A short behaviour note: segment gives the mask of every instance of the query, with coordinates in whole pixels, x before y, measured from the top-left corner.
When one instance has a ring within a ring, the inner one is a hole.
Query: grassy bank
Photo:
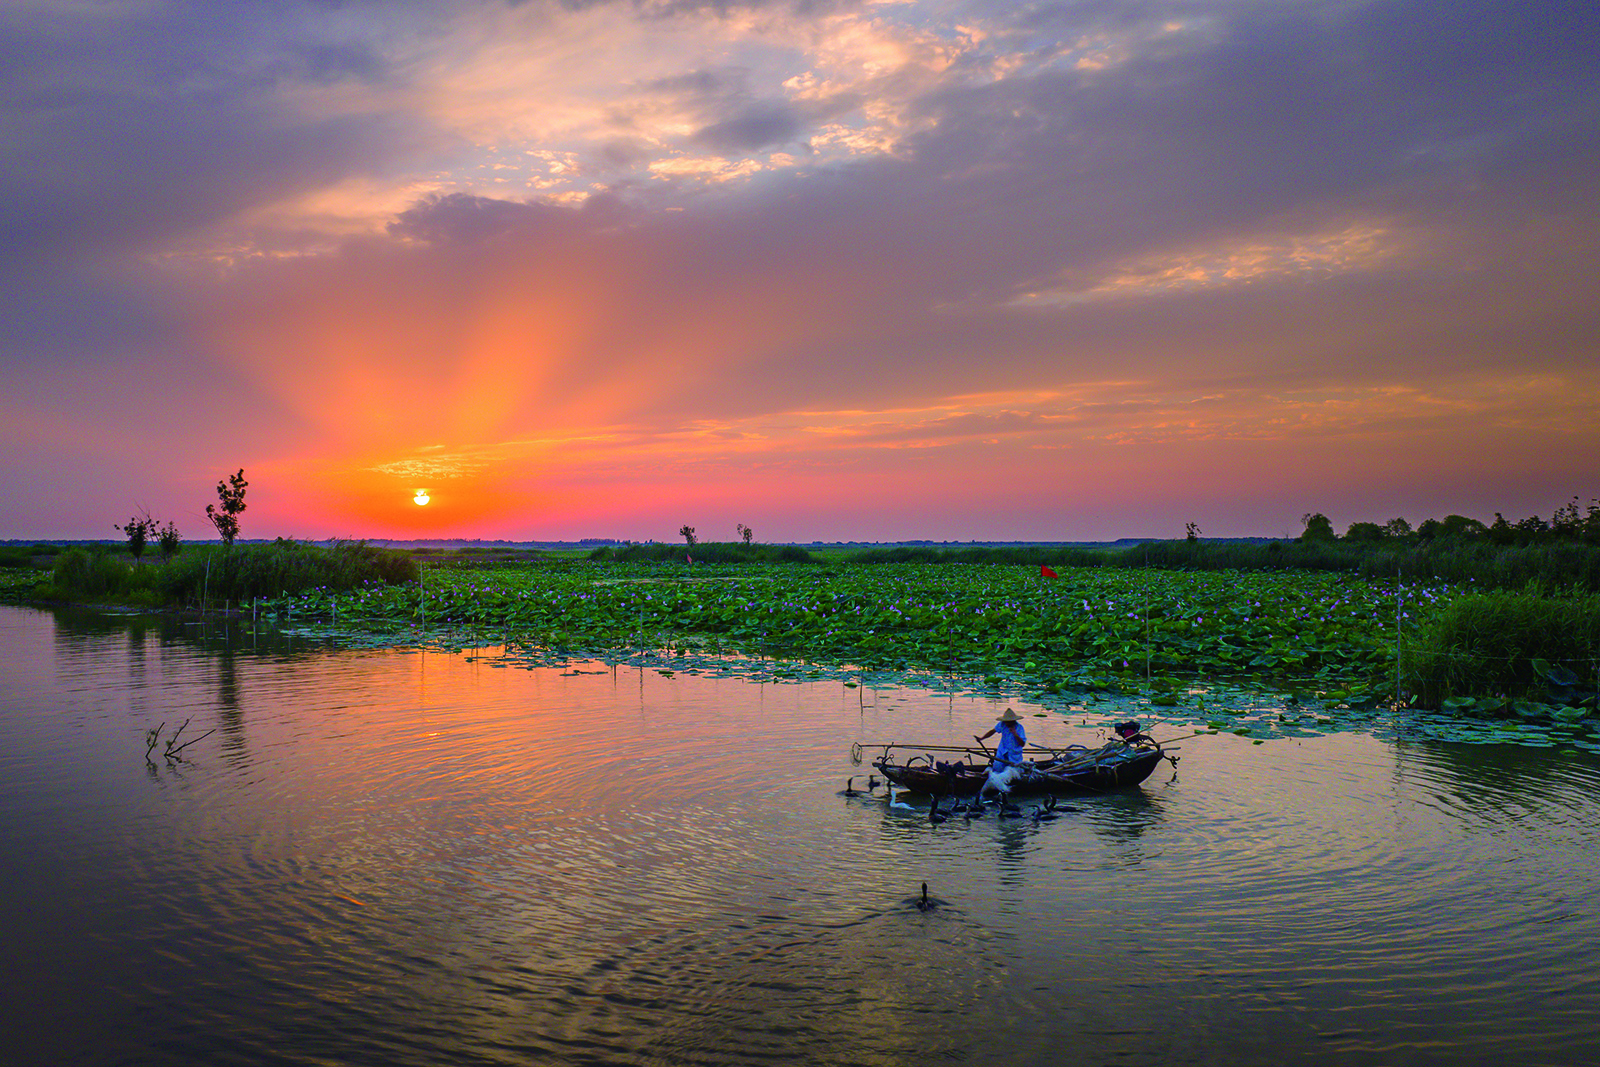
[[[1112,553],[1090,552],[1080,564],[1069,556],[1060,565],[1121,566],[1184,570],[1301,570],[1350,572],[1367,578],[1469,584],[1481,589],[1523,590],[1529,588],[1600,592],[1600,546],[1573,541],[1531,545],[1500,545],[1483,538],[1459,537],[1416,543],[1327,541],[1217,542],[1174,540],[1148,543]]]

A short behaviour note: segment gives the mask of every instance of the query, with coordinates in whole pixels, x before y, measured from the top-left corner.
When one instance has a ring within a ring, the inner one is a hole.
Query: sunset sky
[[[97,538],[142,509],[202,539],[217,480],[242,467],[250,483],[242,536],[671,540],[686,522],[705,540],[733,540],[743,522],[763,541],[1180,537],[1191,520],[1208,536],[1297,534],[1303,512],[1325,511],[1341,533],[1352,521],[1538,515],[1600,494],[1600,74],[1600,4],[1520,0],[784,2],[412,0],[7,0],[0,8],[0,433],[0,538]]]

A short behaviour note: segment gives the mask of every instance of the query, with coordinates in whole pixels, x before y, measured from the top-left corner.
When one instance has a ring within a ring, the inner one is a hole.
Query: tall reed
[[[153,605],[178,606],[276,596],[320,587],[341,591],[369,583],[394,584],[417,581],[418,563],[405,553],[374,547],[360,541],[337,542],[327,547],[285,540],[267,544],[197,547],[164,564],[135,564],[103,549],[73,548],[59,556],[52,574],[51,591],[66,598],[105,597]]]
[[[1536,668],[1536,660],[1571,671],[1577,677],[1576,688],[1592,695],[1597,685],[1596,670],[1600,657],[1600,594],[1572,594],[1559,596],[1492,591],[1455,597],[1421,619],[1417,631],[1400,644],[1397,667],[1400,685],[1422,707],[1435,708],[1451,697],[1540,697],[1545,681]]]

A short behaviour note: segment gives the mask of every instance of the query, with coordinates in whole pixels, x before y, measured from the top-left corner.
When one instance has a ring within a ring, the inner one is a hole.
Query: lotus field
[[[674,646],[775,657],[800,663],[945,672],[1047,693],[1104,690],[1162,695],[1189,680],[1244,682],[1277,689],[1303,689],[1369,705],[1393,692],[1397,614],[1403,627],[1417,605],[1449,593],[1446,589],[1314,572],[1179,572],[1106,568],[1071,571],[1047,580],[1030,568],[957,564],[676,566],[577,562],[538,564],[503,570],[430,570],[419,585],[364,588],[340,595],[318,591],[273,602],[280,616],[398,637],[407,630],[458,634],[458,640],[575,652]]]

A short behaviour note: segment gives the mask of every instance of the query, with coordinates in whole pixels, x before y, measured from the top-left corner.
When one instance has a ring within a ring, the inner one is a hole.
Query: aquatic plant
[[[1097,706],[1120,718],[1141,714],[1265,737],[1301,736],[1336,728],[1394,729],[1397,651],[1421,648],[1432,615],[1471,591],[1471,586],[1408,580],[1404,583],[1322,571],[1198,572],[1081,567],[1044,580],[1034,568],[963,564],[904,564],[900,566],[721,564],[685,569],[651,562],[550,561],[489,571],[427,570],[424,582],[337,590],[314,588],[266,605],[300,635],[331,637],[365,647],[418,645],[447,651],[488,646],[499,663],[549,664],[584,656],[649,666],[668,678],[678,673],[742,671],[776,682],[834,674],[848,685],[874,677],[919,677],[918,685],[1005,694],[1078,716]],[[1594,719],[1533,710],[1526,701],[1494,713],[1516,716],[1516,731],[1463,726],[1448,712],[1406,712],[1427,737],[1557,743],[1600,748]],[[1529,725],[1535,711],[1555,725]]]
[[[600,647],[687,640],[795,660],[925,668],[1029,681],[1042,690],[1125,688],[1196,675],[1255,678],[1308,677],[1366,687],[1386,685],[1393,667],[1395,597],[1389,585],[1332,573],[1199,574],[1125,570],[1078,571],[1052,582],[1013,567],[909,564],[894,567],[726,565],[692,579],[651,566],[575,562],[481,572],[429,572],[426,609],[433,625],[470,628],[512,642]],[[420,587],[355,589],[343,595],[317,589],[273,604],[298,619],[338,617],[344,625],[397,626],[415,623],[422,607]]]
[[[702,563],[744,563],[765,562],[808,563],[814,561],[814,556],[805,549],[791,545],[770,545],[739,542],[697,542],[693,550],[696,561]],[[619,546],[600,546],[587,555],[590,560],[628,563],[651,562],[682,562],[684,551],[670,544],[630,544]]]
[[[1600,592],[1600,545],[1575,542],[1498,545],[1486,538],[1475,540],[1444,540],[1408,547],[1382,548],[1359,560],[1358,572],[1369,577],[1400,578],[1424,578],[1437,581],[1471,582],[1483,589],[1523,590],[1535,582],[1543,588]]]

